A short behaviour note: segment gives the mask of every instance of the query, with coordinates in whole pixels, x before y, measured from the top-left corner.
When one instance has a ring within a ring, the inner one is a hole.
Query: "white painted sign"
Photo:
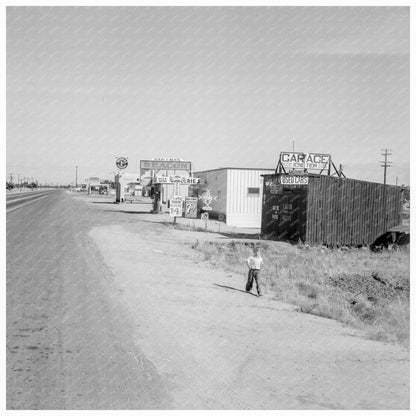
[[[280,183],[283,185],[307,185],[308,183],[308,176],[304,175],[281,175],[280,178]]]
[[[313,153],[291,152],[280,152],[280,162],[285,170],[301,170],[305,169],[309,171],[310,170],[329,170],[331,157],[329,154]]]
[[[169,209],[170,216],[175,217],[181,217],[182,215],[182,199],[180,198],[172,198],[171,200],[170,198]]]
[[[143,170],[182,170],[191,171],[191,162],[187,161],[167,160],[140,160],[140,169]]]
[[[173,175],[169,176],[157,175],[156,178],[156,183],[165,184],[179,183],[182,185],[193,185],[199,183],[200,179],[201,178],[192,177],[179,176],[177,175],[173,176]]]

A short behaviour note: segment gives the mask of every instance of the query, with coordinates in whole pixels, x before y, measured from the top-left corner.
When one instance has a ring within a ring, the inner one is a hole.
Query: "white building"
[[[133,192],[138,188],[140,189],[140,193],[142,193],[141,179],[139,173],[135,173],[123,171],[115,175],[116,197],[116,202],[124,202],[131,197]]]
[[[209,213],[210,217],[225,220],[226,224],[230,226],[250,228],[261,228],[262,199],[263,191],[263,179],[260,175],[274,173],[275,169],[226,168],[225,168],[197,172],[193,172],[195,176],[200,178],[200,183],[193,187],[193,196],[201,196],[204,191],[209,189],[211,194],[214,199],[211,203],[212,209]]]

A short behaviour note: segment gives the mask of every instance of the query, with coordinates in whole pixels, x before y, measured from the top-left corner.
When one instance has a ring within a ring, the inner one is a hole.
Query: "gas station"
[[[192,163],[178,158],[153,158],[152,160],[140,160],[140,174],[150,173],[152,180],[152,193],[154,200],[154,213],[162,212],[163,208],[163,204],[168,204],[170,214],[175,217],[182,216],[183,208],[183,202],[188,196],[189,186],[198,183],[199,179],[192,176]]]
[[[160,213],[165,211],[164,206],[169,209],[170,215],[174,217],[181,216],[185,210],[185,216],[191,218],[196,218],[196,210],[194,209],[194,202],[188,196],[189,186],[197,184],[199,179],[192,176],[192,163],[178,158],[156,158],[140,161],[140,172],[134,173],[124,171],[128,165],[128,160],[124,157],[117,158],[116,165],[120,171],[115,175],[116,193],[116,202],[118,203],[138,201],[150,196],[153,200],[153,213]]]
[[[121,172],[115,175],[116,195],[116,201],[117,203],[130,201],[131,202],[138,199],[138,197],[146,196],[147,193],[146,188],[143,184],[139,173]]]

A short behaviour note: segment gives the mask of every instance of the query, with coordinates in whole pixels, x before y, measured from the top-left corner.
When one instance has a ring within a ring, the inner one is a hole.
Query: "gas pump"
[[[156,213],[161,213],[162,209],[161,190],[162,185],[160,184],[156,184],[152,185],[152,191],[154,200],[153,203],[153,212]]]

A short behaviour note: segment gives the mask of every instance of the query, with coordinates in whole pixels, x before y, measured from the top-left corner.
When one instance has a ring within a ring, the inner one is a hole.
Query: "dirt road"
[[[197,238],[225,238],[220,235],[179,231],[163,225],[161,216],[134,213],[132,208],[117,206],[100,199],[54,194],[47,205],[41,202],[23,217],[18,209],[7,216],[7,405],[9,409],[346,409],[405,409],[409,407],[409,357],[407,351],[399,347],[365,339],[362,335],[334,321],[299,313],[269,297],[257,298],[242,291],[245,277],[233,275],[210,267],[190,245]]]

